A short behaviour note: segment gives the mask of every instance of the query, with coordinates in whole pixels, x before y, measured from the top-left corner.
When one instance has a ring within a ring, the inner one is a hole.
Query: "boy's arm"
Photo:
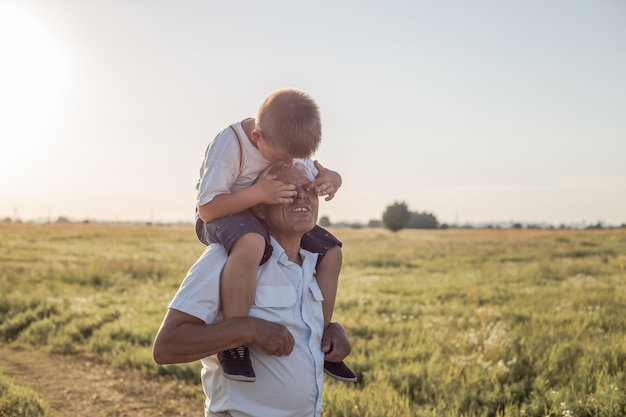
[[[198,207],[198,213],[200,218],[205,222],[209,222],[225,216],[241,212],[258,203],[259,197],[253,186],[234,193],[230,193],[220,194],[216,196],[209,202]]]
[[[241,212],[255,205],[263,203],[270,204],[287,203],[291,203],[296,193],[294,185],[275,180],[276,175],[268,175],[251,186],[236,192],[220,194],[214,197],[210,202],[198,207],[198,213],[201,219],[205,222],[209,222],[225,216]]]
[[[318,196],[326,195],[325,201],[328,201],[332,199],[342,184],[342,179],[339,173],[336,172],[323,167],[318,161],[314,161],[314,165],[318,171],[316,178],[309,186],[309,190],[313,189],[317,192]]]

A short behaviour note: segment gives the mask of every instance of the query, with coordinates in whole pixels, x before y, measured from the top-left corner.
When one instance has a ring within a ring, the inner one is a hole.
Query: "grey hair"
[[[287,167],[293,167],[299,170],[306,175],[306,176],[310,181],[314,181],[316,176],[312,162],[309,160],[294,158],[291,164],[286,163],[282,162],[277,162],[270,165],[259,173],[255,182],[262,178],[279,171]]]

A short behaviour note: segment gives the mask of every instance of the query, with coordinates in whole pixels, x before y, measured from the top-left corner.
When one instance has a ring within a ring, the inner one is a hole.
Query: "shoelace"
[[[234,356],[235,356],[235,351],[239,359],[242,360],[246,357],[246,351],[245,347],[239,347],[235,349],[231,349],[231,355]]]

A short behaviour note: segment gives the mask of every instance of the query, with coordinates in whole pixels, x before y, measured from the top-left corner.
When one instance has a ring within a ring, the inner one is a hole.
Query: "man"
[[[160,364],[182,363],[202,359],[202,380],[207,399],[205,409],[205,416],[320,416],[321,410],[324,359],[338,363],[351,351],[347,336],[340,324],[332,323],[324,330],[321,292],[315,278],[316,255],[300,248],[301,237],[314,227],[317,220],[318,198],[314,190],[307,191],[307,187],[315,177],[306,163],[296,160],[290,165],[279,163],[270,168],[266,175],[276,175],[276,179],[296,186],[297,194],[291,204],[264,204],[253,207],[253,211],[263,222],[270,233],[273,250],[270,260],[259,268],[257,289],[254,303],[247,317],[234,317],[219,322],[219,276],[228,256],[220,245],[210,245],[190,270],[170,305],[154,343],[154,360]],[[213,354],[243,345],[249,346],[256,373],[256,382],[252,383],[225,379]]]

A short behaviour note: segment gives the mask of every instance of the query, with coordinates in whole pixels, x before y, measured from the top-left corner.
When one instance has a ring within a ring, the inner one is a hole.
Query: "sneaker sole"
[[[356,382],[358,381],[357,377],[352,378],[348,378],[333,374],[325,369],[324,368],[324,372],[328,375],[338,380],[340,380],[346,382]]]
[[[232,375],[224,373],[223,372],[224,377],[231,380],[235,381],[244,382],[255,382],[257,378],[253,377],[249,377],[242,375]]]

